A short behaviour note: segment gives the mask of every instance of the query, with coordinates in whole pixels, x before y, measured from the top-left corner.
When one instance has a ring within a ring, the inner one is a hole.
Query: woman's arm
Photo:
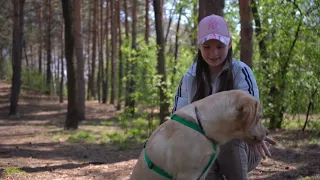
[[[177,90],[175,95],[174,104],[172,111],[172,114],[177,110],[184,106],[188,104],[188,100],[187,87],[187,79],[188,79],[187,75],[184,75],[181,79]]]
[[[255,98],[259,100],[259,92],[257,84],[253,73],[250,67],[241,62],[238,62],[242,64],[241,65],[238,69],[236,73],[235,80],[235,89],[240,89],[255,97]]]

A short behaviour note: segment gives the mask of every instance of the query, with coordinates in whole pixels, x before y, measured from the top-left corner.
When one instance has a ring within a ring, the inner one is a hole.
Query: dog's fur
[[[177,180],[194,180],[198,178],[209,161],[212,154],[216,153],[216,157],[219,152],[219,146],[233,139],[240,139],[245,141],[250,144],[260,143],[265,137],[267,133],[267,129],[262,124],[260,120],[261,112],[261,107],[258,101],[253,97],[240,90],[231,90],[217,93],[185,106],[174,113],[188,121],[197,122],[197,117],[201,122],[206,136],[180,123],[173,120],[168,120],[157,128],[152,134],[147,143],[145,148],[141,153],[130,178],[132,180],[165,180],[166,178],[158,174],[153,170],[148,168],[144,158],[144,150],[146,150],[148,156],[153,163],[167,172]],[[213,140],[218,144],[217,152],[214,152],[212,141]],[[198,110],[198,118],[195,111],[196,106]],[[204,179],[208,171],[200,178]]]

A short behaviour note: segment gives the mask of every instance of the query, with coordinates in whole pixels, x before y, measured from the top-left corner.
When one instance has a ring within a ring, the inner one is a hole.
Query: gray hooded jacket
[[[256,81],[252,71],[250,67],[249,67],[244,63],[235,59],[232,59],[233,76],[234,82],[234,89],[240,89],[252,95],[259,100],[259,93]],[[185,105],[190,104],[196,92],[196,63],[193,63],[186,73],[184,75],[181,80],[179,85],[175,97],[174,106],[172,110],[172,113]],[[221,73],[227,68],[229,68],[225,64],[222,71],[213,78],[212,87],[212,94],[217,92],[219,83],[219,77]]]

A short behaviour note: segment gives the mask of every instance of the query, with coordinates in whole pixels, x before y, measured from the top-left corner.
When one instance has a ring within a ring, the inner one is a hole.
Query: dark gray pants
[[[218,180],[223,179],[222,176],[223,175],[229,180],[248,180],[248,173],[260,164],[261,160],[261,156],[256,154],[248,148],[248,146],[245,142],[238,140],[234,140],[220,147],[220,153],[217,158],[215,162],[212,166],[205,180]]]

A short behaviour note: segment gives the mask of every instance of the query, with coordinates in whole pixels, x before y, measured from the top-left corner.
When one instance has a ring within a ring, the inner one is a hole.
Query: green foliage
[[[2,66],[2,74],[5,80],[7,81],[11,81],[12,75],[12,66],[11,62],[8,61],[10,60],[5,59],[4,62],[3,61],[1,68]]]
[[[22,174],[26,173],[18,168],[14,167],[8,167],[6,168],[5,169],[5,174],[7,175],[18,174]]]
[[[39,72],[35,69],[30,69],[22,68],[22,74],[21,76],[22,86],[24,89],[31,90],[37,92],[43,93],[47,92],[48,88],[49,88],[47,85],[43,75],[39,74]]]
[[[72,142],[80,143],[87,142],[94,142],[96,141],[95,136],[94,138],[92,134],[91,136],[91,133],[83,131],[77,131],[76,133],[71,135],[71,136],[68,137],[67,141]]]
[[[261,40],[264,36],[267,47],[267,59],[263,59],[260,53],[254,53],[254,70],[257,80],[259,86],[261,101],[263,105],[264,113],[265,117],[276,120],[277,127],[281,127],[284,112],[295,114],[296,113],[306,113],[309,102],[313,101],[312,113],[320,113],[319,98],[319,84],[320,66],[319,51],[315,49],[319,44],[318,37],[319,33],[316,33],[313,20],[316,14],[310,13],[310,9],[314,9],[317,5],[316,3],[307,3],[304,1],[294,1],[295,3],[288,1],[273,1],[259,1],[259,13],[262,23],[262,33]],[[257,41],[255,41],[255,52],[259,52]]]

